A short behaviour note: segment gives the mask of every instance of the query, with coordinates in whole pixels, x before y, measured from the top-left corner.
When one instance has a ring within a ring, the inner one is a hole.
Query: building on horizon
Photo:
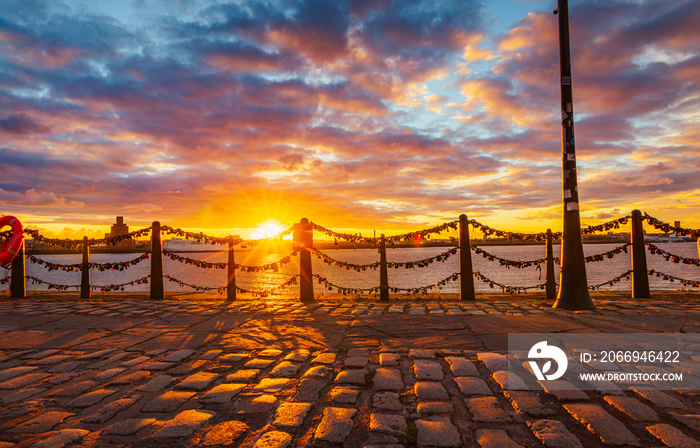
[[[105,233],[105,238],[110,238],[121,235],[128,234],[129,232],[129,227],[126,223],[125,225],[123,216],[116,216],[116,222],[112,224],[111,229],[109,233]],[[118,249],[133,249],[135,246],[135,242],[133,238],[128,238],[117,243],[110,246]]]

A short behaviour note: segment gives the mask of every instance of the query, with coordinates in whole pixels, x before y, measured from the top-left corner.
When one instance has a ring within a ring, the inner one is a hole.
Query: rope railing
[[[491,288],[499,287],[505,293],[517,293],[524,292],[530,289],[535,289],[544,290],[546,286],[546,283],[530,286],[513,286],[505,285],[490,279],[478,271],[473,274],[474,278],[478,279],[487,284]]]
[[[442,262],[446,261],[450,256],[458,253],[459,248],[456,247],[435,256],[410,262],[387,262],[387,267],[396,269],[401,268],[411,269],[416,268],[422,268],[430,266],[432,263],[437,261]],[[348,270],[354,270],[357,272],[363,272],[369,269],[377,270],[380,266],[380,262],[362,265],[339,261],[334,259],[326,254],[314,248],[311,250],[314,255],[325,263],[337,267],[344,268]]]
[[[410,242],[421,238],[429,239],[430,235],[446,231],[458,229],[459,221],[455,220],[422,230],[396,235],[384,237],[389,244],[401,242]],[[381,241],[381,238],[371,237],[364,237],[359,233],[352,234],[348,233],[335,232],[320,225],[312,222],[313,230],[317,231],[332,237],[336,240],[343,240],[356,243],[366,243],[376,245]]]
[[[380,287],[378,286],[366,288],[346,287],[337,285],[329,281],[328,279],[317,274],[312,275],[317,279],[318,284],[322,284],[330,291],[335,290],[341,294],[379,293]],[[401,293],[401,292],[418,294],[422,293],[426,293],[431,290],[436,288],[440,288],[450,282],[455,281],[459,278],[459,273],[454,273],[446,278],[432,284],[420,287],[404,288],[391,287],[389,290],[394,293]]]
[[[211,269],[225,269],[229,266],[227,262],[209,262],[179,255],[166,249],[163,249],[163,254],[176,261],[200,268]],[[286,264],[291,262],[293,256],[297,256],[297,252],[291,252],[290,254],[275,262],[262,265],[249,266],[240,264],[235,264],[235,269],[240,270],[243,272],[258,272],[271,270],[275,272],[279,271],[281,265]]]
[[[427,294],[431,290],[437,288],[439,289],[443,286],[459,279],[460,273],[456,272],[449,276],[439,281],[427,286],[416,288],[390,288],[391,291],[397,293],[403,292],[407,293],[420,294]]]
[[[588,286],[588,289],[594,291],[599,291],[601,286],[609,285],[611,286],[623,280],[629,281],[633,271],[629,270],[617,276],[612,279],[602,283],[596,285]]]
[[[150,257],[148,253],[146,253],[132,260],[122,262],[88,263],[89,269],[102,271],[113,270],[122,271],[147,259]],[[63,264],[53,263],[39,258],[31,254],[26,254],[29,261],[43,267],[49,271],[58,270],[73,272],[83,271],[83,263],[71,264]]]
[[[254,297],[267,297],[274,294],[278,291],[293,285],[297,284],[298,273],[286,281],[279,285],[265,290],[249,290],[241,288],[237,286],[236,287],[237,292],[246,293],[250,293]],[[175,283],[182,287],[188,287],[200,292],[209,291],[216,291],[223,295],[227,288],[226,286],[218,287],[207,287],[190,284],[182,281],[169,275],[164,275],[164,277],[170,281]]]
[[[653,270],[649,270],[648,275],[657,277],[670,282],[676,282],[676,281],[680,282],[683,286],[700,287],[700,281],[684,279],[668,274]]]
[[[119,284],[101,285],[90,285],[91,291],[99,290],[100,292],[123,291],[126,286],[130,286],[144,284],[148,284],[149,282],[150,275],[148,275],[136,280]],[[30,275],[24,277],[34,284],[45,284],[49,290],[53,289],[59,291],[63,291],[74,288],[78,291],[81,287],[81,285],[72,285],[58,284],[46,281]]]
[[[682,263],[687,265],[700,266],[700,259],[675,255],[664,250],[650,243],[646,243],[648,249],[651,254],[656,254],[660,255],[666,259],[664,260],[676,263]]]
[[[690,229],[679,227],[674,226],[670,224],[657,219],[651,216],[644,212],[642,219],[646,220],[648,224],[652,226],[658,230],[661,230],[666,233],[674,233],[683,236],[700,237],[700,229]]]
[[[481,256],[489,261],[498,261],[500,265],[506,268],[514,267],[519,269],[523,269],[529,267],[535,266],[539,266],[546,263],[547,259],[545,258],[524,261],[516,260],[505,259],[494,255],[489,253],[477,246],[472,246],[471,249],[476,254]],[[559,258],[554,258],[554,260],[557,264],[559,262]]]

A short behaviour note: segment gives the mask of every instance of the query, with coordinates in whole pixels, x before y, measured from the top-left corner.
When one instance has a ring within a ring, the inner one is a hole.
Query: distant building
[[[111,232],[105,234],[105,238],[110,238],[121,235],[128,234],[129,232],[129,226],[125,224],[122,216],[116,216],[116,223],[111,226]],[[132,237],[127,239],[123,240],[116,244],[110,247],[121,249],[129,249],[135,247],[135,242]]]

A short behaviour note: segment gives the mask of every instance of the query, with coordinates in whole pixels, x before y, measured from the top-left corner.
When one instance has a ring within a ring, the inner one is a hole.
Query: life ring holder
[[[24,240],[23,231],[23,226],[17,218],[13,216],[0,216],[0,228],[7,226],[12,226],[12,234],[11,238],[3,243],[0,253],[0,265],[5,266],[9,265],[21,248]]]

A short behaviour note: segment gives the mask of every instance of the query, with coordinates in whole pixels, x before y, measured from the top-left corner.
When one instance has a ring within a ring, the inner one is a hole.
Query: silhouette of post
[[[561,246],[561,260],[559,289],[557,299],[552,307],[576,310],[595,309],[589,294],[586,273],[581,232],[575,150],[572,85],[569,37],[568,0],[558,0],[558,8],[554,14],[558,13],[560,58],[561,118],[563,185],[563,230]]]
[[[84,299],[91,297],[90,279],[89,250],[89,245],[87,235],[83,239],[82,261],[81,270],[81,292],[80,297]]]
[[[388,301],[389,299],[388,274],[387,269],[386,246],[386,239],[383,233],[381,236],[379,252],[380,254],[380,282],[379,291],[380,295],[379,299],[382,301]]]
[[[160,223],[156,221],[152,223],[151,246],[151,269],[150,292],[150,298],[154,300],[160,300],[164,299],[163,263],[162,245]]]
[[[24,251],[25,247],[25,243],[23,240],[15,257],[13,258],[11,268],[10,291],[10,297],[15,298],[26,298],[26,282],[25,275],[26,275]]]
[[[234,250],[235,244],[232,236],[229,236],[228,247],[228,254],[227,277],[227,301],[235,301],[236,297],[237,289],[236,291],[235,272],[236,269],[235,264]]]
[[[632,274],[632,298],[650,298],[650,294],[648,276],[645,247],[641,212],[638,210],[631,211],[631,252]]]
[[[546,280],[545,291],[547,300],[555,300],[557,292],[556,290],[555,275],[553,251],[553,238],[551,229],[547,229],[546,236]]]
[[[462,213],[459,217],[459,245],[460,291],[460,301],[475,301],[475,290],[471,254],[469,231],[468,227],[469,223],[466,215]]]
[[[293,249],[299,251],[300,259],[300,302],[314,302],[313,279],[311,259],[311,253],[310,251],[313,247],[313,226],[307,218],[302,218],[300,223],[294,225],[293,236]]]

